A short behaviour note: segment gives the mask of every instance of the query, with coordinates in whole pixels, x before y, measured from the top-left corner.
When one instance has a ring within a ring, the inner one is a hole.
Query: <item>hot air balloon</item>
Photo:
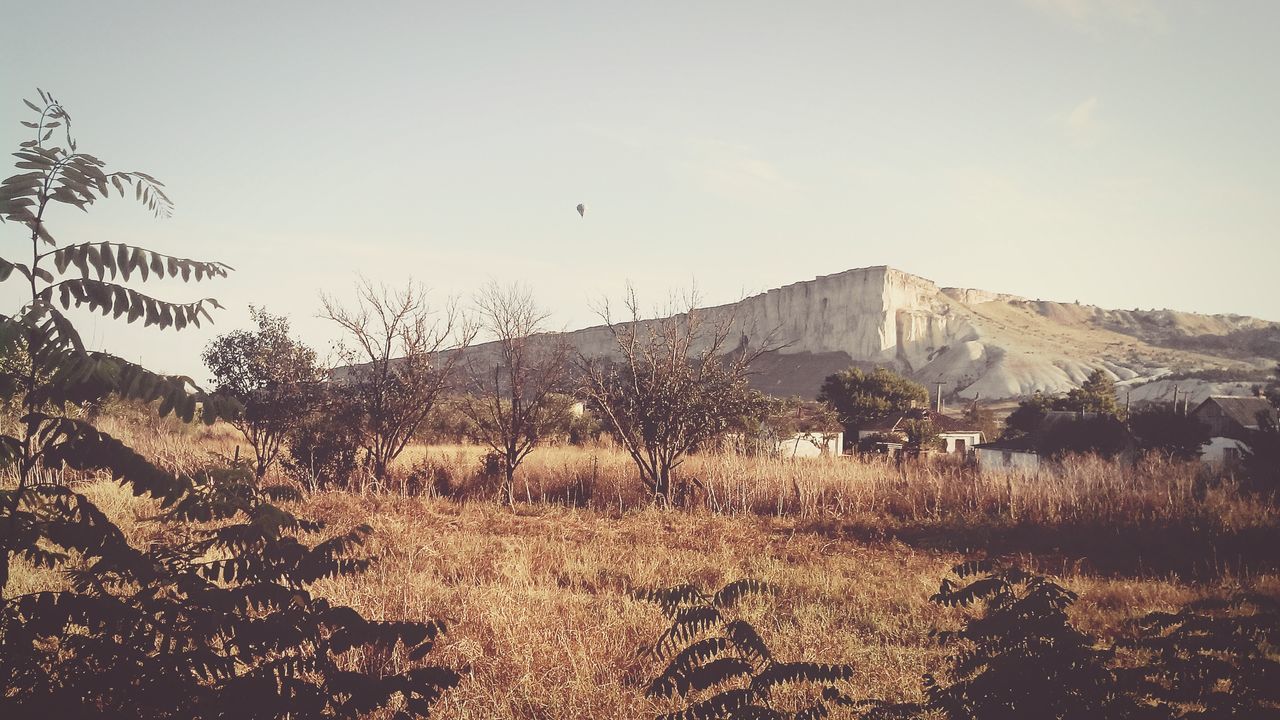
[[[576,206],[576,210],[579,212],[580,216],[585,217],[585,213],[587,209],[587,207],[584,203],[580,203]]]

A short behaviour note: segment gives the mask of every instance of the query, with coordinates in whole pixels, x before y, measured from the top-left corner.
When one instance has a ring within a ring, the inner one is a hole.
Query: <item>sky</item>
[[[197,285],[160,283],[145,289],[172,301],[214,296],[226,306],[210,329],[159,332],[80,313],[90,343],[157,369],[207,379],[199,353],[217,333],[248,326],[250,303],[289,317],[299,336],[326,355],[338,329],[319,317],[321,292],[350,300],[358,275],[399,287],[412,278],[430,287],[432,302],[467,301],[486,282],[525,283],[559,330],[599,323],[591,308],[633,286],[653,306],[694,286],[705,304],[718,304],[819,275],[884,264],[948,285],[1119,308],[1169,308],[1280,319],[1280,201],[1280,44],[1273,41],[1280,5],[1270,0],[1055,0],[634,3],[43,2],[9,6],[0,38],[0,141],[15,150],[39,85],[68,107],[80,148],[123,170],[142,170],[164,181],[177,206],[172,218],[156,220],[132,200],[101,201],[86,214],[61,206],[48,223],[59,240],[131,242],[174,255],[225,262],[237,269],[230,278]],[[0,247],[26,246],[21,227],[0,224]],[[22,297],[12,278],[0,299],[15,309]]]

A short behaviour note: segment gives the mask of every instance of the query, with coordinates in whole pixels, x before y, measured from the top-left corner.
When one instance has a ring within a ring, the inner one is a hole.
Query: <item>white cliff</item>
[[[783,286],[732,304],[698,310],[712,320],[732,316],[736,335],[755,348],[770,338],[784,345],[755,381],[762,389],[779,394],[815,395],[824,375],[849,364],[890,366],[928,384],[942,382],[948,393],[964,398],[1004,399],[1040,392],[1056,393],[1075,388],[1097,368],[1132,386],[1174,368],[1255,368],[1268,361],[1188,351],[1169,344],[1171,339],[1203,337],[1203,332],[1225,337],[1236,331],[1280,333],[1277,324],[1236,316],[1208,316],[1168,311],[1111,311],[1078,304],[1037,301],[974,289],[940,288],[930,280],[884,266],[855,269]],[[585,356],[612,356],[615,350],[609,328],[597,326],[568,333],[573,346]]]

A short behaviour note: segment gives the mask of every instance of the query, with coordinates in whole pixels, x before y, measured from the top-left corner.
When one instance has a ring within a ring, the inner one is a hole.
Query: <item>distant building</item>
[[[1034,472],[1040,468],[1040,459],[1035,440],[1029,436],[1010,440],[1000,440],[975,446],[975,455],[979,469],[985,472]]]
[[[1222,396],[1210,396],[1194,409],[1190,415],[1209,428],[1211,436],[1243,439],[1249,431],[1260,431],[1262,421],[1267,421],[1274,425],[1277,420],[1277,412],[1267,399],[1262,397]]]
[[[1277,419],[1277,411],[1266,398],[1254,396],[1210,396],[1194,409],[1190,415],[1209,428],[1211,439],[1201,446],[1201,460],[1207,464],[1231,467],[1239,463],[1248,450],[1250,435],[1263,429],[1264,422],[1275,426]]]
[[[905,424],[910,421],[928,420],[933,426],[939,438],[945,445],[945,453],[958,453],[962,457],[968,457],[971,450],[985,439],[982,432],[965,421],[928,410],[916,408],[891,415],[867,426],[858,428],[858,439],[860,443],[874,437],[886,438],[878,444],[886,446],[883,450],[895,451],[901,448],[901,444],[888,441],[887,438],[894,437],[906,442]]]
[[[1108,417],[1098,412],[1086,411],[1051,410],[1046,412],[1034,433],[1011,439],[1000,439],[993,442],[976,445],[975,456],[979,469],[984,472],[1034,472],[1041,468],[1049,455],[1078,424]],[[1131,440],[1126,439],[1124,444],[1131,445]]]
[[[807,458],[827,456],[839,456],[842,452],[844,432],[824,432],[814,431],[798,433],[790,437],[779,439],[776,446],[777,455],[784,458]]]

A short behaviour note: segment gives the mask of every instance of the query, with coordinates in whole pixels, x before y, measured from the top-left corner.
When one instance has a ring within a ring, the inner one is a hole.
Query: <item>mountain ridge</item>
[[[1205,371],[1253,376],[1272,367],[1280,357],[1280,323],[1234,314],[1203,314],[1171,310],[1111,310],[1095,306],[1042,300],[973,288],[942,287],[931,280],[885,265],[846,270],[780,286],[732,303],[696,309],[709,318],[731,317],[744,343],[758,345],[773,332],[786,346],[763,361],[752,384],[772,394],[814,396],[824,376],[849,365],[890,367],[926,384],[943,383],[946,394],[959,398],[1012,399],[1037,392],[1060,393],[1076,387],[1095,370],[1102,369],[1122,384],[1134,387],[1172,374]],[[608,356],[615,353],[607,325],[597,325],[566,333],[574,347],[585,356]]]

